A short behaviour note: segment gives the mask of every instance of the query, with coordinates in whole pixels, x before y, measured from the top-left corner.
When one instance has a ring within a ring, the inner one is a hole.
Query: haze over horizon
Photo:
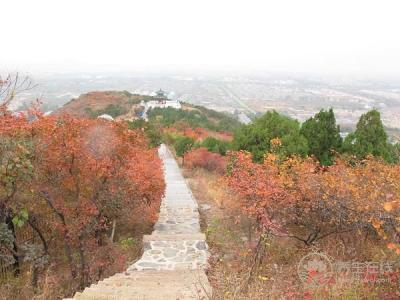
[[[4,45],[0,53],[0,71],[47,72],[100,72],[133,71],[139,72],[188,71],[212,72],[216,71],[316,73],[327,75],[390,77],[400,76],[400,39],[396,38],[400,20],[397,16],[400,6],[396,1],[336,1],[329,3],[318,1],[253,1],[250,6],[248,1],[207,0],[195,2],[174,0],[166,1],[151,0],[147,1],[53,1],[47,0],[33,1],[16,0],[1,3],[3,27],[2,38]]]

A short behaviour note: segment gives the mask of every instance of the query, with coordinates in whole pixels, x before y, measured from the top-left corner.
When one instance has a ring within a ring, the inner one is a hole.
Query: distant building
[[[156,93],[155,99],[156,98],[160,100],[168,100],[168,98],[165,93],[162,89],[159,89]]]
[[[140,104],[144,109],[143,112],[142,116],[146,121],[147,119],[147,112],[149,109],[160,108],[164,108],[171,107],[177,109],[181,109],[181,103],[177,100],[170,100],[164,91],[160,89],[156,92],[156,96],[154,96],[155,100],[148,101],[146,102],[142,100]]]
[[[171,107],[177,109],[181,109],[181,105],[179,101],[177,100],[165,100],[159,101],[161,100],[157,100],[155,101],[149,101],[144,103],[144,107],[147,108],[164,108]]]

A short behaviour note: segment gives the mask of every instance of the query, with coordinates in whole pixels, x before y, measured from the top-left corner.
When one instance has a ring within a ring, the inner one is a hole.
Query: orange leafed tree
[[[247,152],[242,151],[238,152],[230,153],[228,157],[231,162],[228,168],[228,174],[225,179],[232,191],[237,194],[242,201],[242,208],[248,215],[255,218],[262,231],[268,231],[278,233],[282,232],[282,226],[275,217],[275,213],[279,208],[284,207],[287,202],[291,200],[288,193],[280,183],[278,171],[277,167],[273,164],[268,165],[255,164],[252,160],[251,154]]]
[[[3,159],[1,167],[4,173],[0,194],[0,204],[7,213],[1,221],[7,220],[11,229],[16,224],[32,227],[42,238],[42,253],[32,259],[47,257],[48,261],[46,265],[55,264],[60,257],[59,249],[63,249],[72,278],[79,275],[81,286],[101,275],[105,266],[115,260],[110,251],[109,236],[113,225],[129,227],[134,230],[154,221],[165,186],[160,161],[155,150],[148,147],[142,132],[128,129],[124,124],[99,120],[76,119],[68,116],[60,116],[44,117],[39,114],[30,116],[31,122],[28,118],[12,116],[3,110],[0,120],[0,133]],[[16,258],[27,256],[16,244],[14,250]],[[9,223],[12,218],[15,223]]]
[[[262,164],[253,163],[250,154],[245,152],[230,153],[230,171],[226,177],[226,181],[229,187],[241,197],[243,210],[258,221],[261,230],[266,230],[275,234],[293,237],[309,245],[328,236],[347,232],[364,233],[373,231],[391,242],[388,247],[399,252],[400,224],[399,212],[400,186],[400,165],[389,165],[377,159],[369,158],[359,163],[354,164],[338,159],[334,165],[329,167],[324,167],[312,159],[291,158],[281,161],[273,154],[268,154]]]

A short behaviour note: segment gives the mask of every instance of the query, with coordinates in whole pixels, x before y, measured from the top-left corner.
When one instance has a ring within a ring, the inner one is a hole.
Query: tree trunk
[[[44,237],[44,236],[37,225],[36,220],[34,217],[29,217],[28,222],[28,223],[34,231],[35,231],[42,243],[43,249],[45,255],[48,255],[48,247],[47,242]]]
[[[31,270],[31,285],[36,293],[37,292],[38,280],[39,272],[38,267],[36,263],[37,262],[33,262]]]
[[[76,277],[76,273],[75,266],[73,262],[73,260],[71,246],[68,240],[68,234],[67,227],[64,215],[55,208],[50,197],[48,193],[44,191],[41,191],[42,195],[48,204],[55,214],[60,220],[66,230],[64,237],[65,242],[64,245],[65,252],[67,257],[70,270],[71,274],[71,277],[74,278]]]
[[[86,285],[87,272],[86,267],[86,262],[84,252],[84,247],[82,238],[80,235],[79,240],[79,247],[80,265],[80,269],[81,277],[80,286],[82,290]]]
[[[12,254],[14,261],[13,265],[14,271],[14,277],[18,277],[20,274],[20,259],[18,253],[18,246],[17,242],[16,237],[15,227],[12,221],[13,217],[11,211],[7,210],[6,214],[5,223],[6,223],[8,228],[11,232],[13,236],[13,254]]]
[[[67,257],[68,263],[69,266],[72,279],[73,279],[76,277],[76,273],[75,266],[73,262],[72,252],[70,244],[65,237],[64,249]]]
[[[252,222],[250,218],[247,218],[248,222],[248,242],[250,243],[252,240]]]
[[[115,232],[116,226],[116,220],[114,219],[112,223],[112,230],[110,238],[110,239],[113,244]]]

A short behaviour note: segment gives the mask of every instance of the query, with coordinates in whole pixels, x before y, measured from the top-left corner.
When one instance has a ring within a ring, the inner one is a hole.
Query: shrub
[[[131,129],[139,129],[143,131],[147,139],[148,143],[150,147],[158,147],[162,142],[162,136],[160,132],[160,129],[155,126],[154,124],[147,122],[142,119],[138,119],[138,120],[131,121],[127,121],[128,127]]]
[[[185,155],[186,165],[189,169],[201,168],[205,169],[211,172],[216,172],[222,174],[224,174],[226,170],[226,161],[224,157],[217,153],[210,152],[205,148],[199,148],[189,152]]]
[[[103,114],[107,114],[115,118],[119,116],[127,113],[128,111],[126,108],[118,104],[109,104],[106,108],[98,110],[93,110],[89,107],[87,107],[85,108],[85,112],[88,114],[89,118],[96,118],[101,115]]]
[[[301,241],[308,245],[312,245],[317,241],[329,236],[350,232],[357,234],[374,232],[390,242],[387,246],[400,254],[400,246],[398,242],[398,237],[400,226],[398,215],[400,208],[400,190],[396,182],[400,182],[400,171],[399,166],[388,165],[374,158],[369,158],[360,163],[353,165],[339,159],[332,166],[324,167],[311,159],[291,158],[281,162],[272,154],[268,155],[262,164],[253,163],[251,155],[245,152],[238,152],[231,155],[231,162],[230,171],[226,178],[229,186],[242,200],[243,211],[254,218],[258,222],[260,230],[291,237]]]
[[[155,121],[164,127],[170,126],[183,121],[193,128],[204,128],[209,130],[222,131],[233,131],[240,127],[241,124],[232,116],[222,113],[210,110],[203,107],[192,106],[195,109],[189,110],[177,109],[169,107],[167,108],[157,108],[151,109],[148,113],[149,120],[154,122]]]
[[[252,153],[253,160],[259,163],[263,161],[264,154],[271,151],[271,145],[270,141],[275,138],[279,138],[282,143],[280,151],[280,155],[284,157],[294,155],[298,155],[305,157],[308,153],[308,146],[306,138],[300,133],[300,126],[298,121],[274,111],[268,111],[267,113],[248,125],[241,127],[235,134],[233,143],[235,150],[244,150]]]
[[[174,145],[174,146],[176,153],[176,155],[180,157],[184,157],[185,153],[189,151],[192,147],[194,143],[194,141],[192,138],[185,136],[180,136],[175,140]]]
[[[226,155],[226,153],[230,147],[230,143],[226,141],[219,140],[215,138],[211,137],[208,137],[205,139],[200,143],[199,142],[199,147],[203,147],[207,149],[208,151],[221,154],[222,155]]]

